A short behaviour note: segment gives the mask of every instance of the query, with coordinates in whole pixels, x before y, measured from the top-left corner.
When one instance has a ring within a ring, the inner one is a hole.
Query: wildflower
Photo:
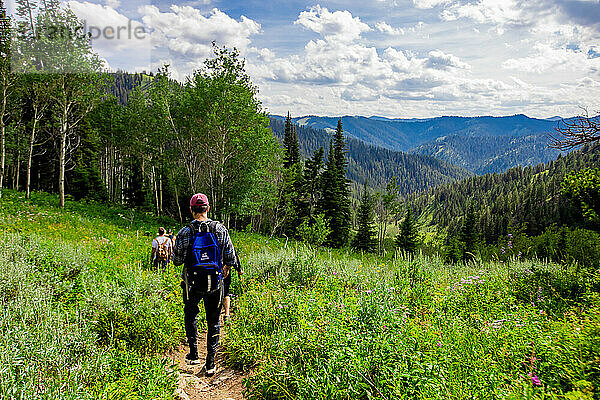
[[[512,241],[508,241],[507,245],[509,249],[512,248]]]
[[[513,237],[513,236],[510,232],[508,235],[508,238],[512,239]]]
[[[437,344],[438,347],[441,347],[442,345],[441,341],[438,341]]]
[[[533,373],[529,373],[529,375],[531,379],[533,385],[537,386],[541,386],[541,380],[536,376],[538,375],[533,375]]]
[[[364,293],[368,294],[372,294],[372,290],[368,290]]]
[[[504,247],[500,247],[502,248],[500,249],[502,254],[505,254],[505,248]]]

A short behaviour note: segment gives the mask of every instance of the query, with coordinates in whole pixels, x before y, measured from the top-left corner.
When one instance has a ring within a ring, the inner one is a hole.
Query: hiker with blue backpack
[[[185,330],[190,350],[185,359],[186,363],[193,365],[200,364],[197,346],[197,322],[196,318],[199,311],[198,304],[202,300],[204,304],[207,323],[207,353],[205,363],[205,371],[207,376],[213,376],[216,370],[215,359],[219,341],[220,330],[219,321],[223,300],[224,288],[223,279],[230,274],[231,267],[236,265],[236,254],[227,229],[224,225],[208,218],[209,203],[206,195],[200,193],[193,195],[190,201],[190,210],[194,219],[188,226],[182,228],[177,234],[173,258],[173,262],[175,266],[183,265],[182,280]]]

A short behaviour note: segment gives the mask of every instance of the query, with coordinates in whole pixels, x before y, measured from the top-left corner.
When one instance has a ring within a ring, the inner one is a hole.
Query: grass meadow
[[[512,260],[455,266],[445,265],[438,257],[378,257],[331,250],[312,249],[294,241],[289,243],[249,233],[234,233],[232,237],[244,264],[245,276],[233,276],[233,318],[224,335],[222,348],[231,366],[251,372],[245,383],[247,399],[592,399],[600,397],[600,306],[598,271],[541,262]],[[65,210],[58,210],[56,197],[36,192],[29,201],[22,193],[6,191],[0,201],[0,226],[4,231],[0,254],[0,399],[173,399],[177,374],[160,355],[183,340],[183,316],[178,270],[171,265],[164,275],[148,268],[150,239],[159,225],[179,228],[175,222],[99,205],[68,202]]]

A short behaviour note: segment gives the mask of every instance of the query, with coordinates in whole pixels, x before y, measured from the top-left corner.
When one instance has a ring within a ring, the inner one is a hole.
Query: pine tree
[[[377,242],[374,224],[374,204],[372,196],[369,195],[365,183],[365,188],[358,211],[358,230],[352,242],[352,247],[358,250],[369,252],[375,252],[377,248]]]
[[[325,172],[323,173],[322,186],[322,198],[320,203],[319,212],[323,213],[330,219],[331,233],[328,238],[328,245],[339,248],[347,244],[350,232],[350,226],[351,222],[349,181],[346,177],[346,169],[348,163],[346,157],[346,145],[342,126],[341,117],[338,121],[338,125],[332,141],[330,141],[330,148]]]
[[[17,24],[18,28],[17,29],[22,40],[26,38],[26,37],[35,36],[35,30],[34,15],[37,14],[37,10],[38,6],[36,0],[16,0],[16,15],[18,19]]]
[[[315,151],[312,158],[306,161],[303,177],[303,182],[304,186],[303,191],[307,197],[309,216],[313,216],[315,211],[315,207],[321,196],[319,182],[324,164],[323,163],[324,149],[321,147]]]
[[[476,220],[473,203],[468,206],[464,220],[460,235],[460,239],[464,246],[463,249],[462,260],[466,262],[473,259],[475,253],[478,240],[478,235],[476,229]]]
[[[399,232],[395,240],[397,248],[402,251],[406,252],[410,254],[414,254],[418,246],[419,236],[417,228],[415,222],[412,217],[410,209],[408,209],[406,216],[400,226]]]
[[[288,168],[299,163],[300,159],[299,147],[297,135],[296,128],[293,124],[290,114],[288,113],[285,124],[284,145],[286,152],[284,160],[284,167]]]

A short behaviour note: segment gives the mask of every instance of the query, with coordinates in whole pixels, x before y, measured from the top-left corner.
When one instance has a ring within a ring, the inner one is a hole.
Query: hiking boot
[[[191,365],[197,365],[201,363],[201,362],[198,355],[197,349],[195,346],[191,346],[193,347],[190,347],[190,352],[186,355],[185,360],[186,364]]]
[[[216,372],[216,367],[215,363],[214,356],[212,357],[208,356],[206,360],[205,366],[206,372],[206,376],[213,376]]]

